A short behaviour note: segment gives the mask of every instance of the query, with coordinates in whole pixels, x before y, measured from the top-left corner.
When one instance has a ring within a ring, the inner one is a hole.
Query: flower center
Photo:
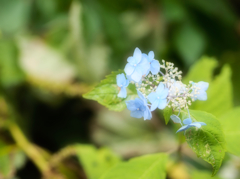
[[[159,99],[159,97],[156,98]]]
[[[134,66],[137,66],[137,64],[134,64]]]
[[[139,108],[136,109],[139,110]]]

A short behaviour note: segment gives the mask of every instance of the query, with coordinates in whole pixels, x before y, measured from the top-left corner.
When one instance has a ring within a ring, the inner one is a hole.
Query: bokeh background
[[[231,69],[232,94],[235,107],[240,104],[240,1],[236,0],[123,0],[119,1],[105,0],[0,0],[0,84],[1,88],[0,113],[1,118],[0,139],[0,152],[15,145],[14,140],[5,124],[13,115],[15,122],[32,143],[48,153],[54,153],[65,147],[76,143],[87,144],[92,144],[98,147],[105,146],[112,150],[125,159],[144,154],[170,151],[178,146],[178,140],[175,135],[176,127],[172,124],[165,126],[161,113],[155,112],[152,121],[145,121],[131,118],[128,111],[118,112],[113,112],[95,102],[82,98],[82,94],[87,92],[108,74],[112,71],[124,68],[127,57],[132,55],[136,46],[146,53],[153,49],[155,53],[155,59],[173,62],[186,75],[191,67],[203,56],[208,56],[217,60],[217,64],[213,74],[218,75],[225,64],[229,64]],[[40,172],[28,157],[23,153],[17,155],[17,165],[11,164],[12,149],[7,152],[8,157],[0,161],[0,167],[4,167],[0,174],[0,178],[11,178],[36,179],[41,177]],[[227,154],[225,165],[220,172],[219,177],[239,178],[239,158]],[[186,146],[185,161],[193,167],[211,171],[211,167],[198,158]],[[81,166],[73,156],[64,162],[74,174],[75,178],[88,178]],[[175,176],[167,176],[172,179],[182,175],[184,179],[188,172],[181,172],[186,165],[182,164],[176,167]],[[201,72],[204,76],[205,68]]]

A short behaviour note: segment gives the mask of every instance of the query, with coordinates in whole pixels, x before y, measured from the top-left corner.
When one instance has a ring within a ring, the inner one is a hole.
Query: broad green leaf
[[[214,176],[216,174],[220,167],[224,158],[226,149],[225,148],[226,143],[224,137],[223,131],[220,123],[216,118],[216,117],[208,113],[200,111],[190,110],[190,112],[191,118],[193,122],[205,122],[207,126],[202,126],[202,127],[198,129],[194,127],[189,128],[185,133],[186,139],[187,142],[191,149],[196,153],[198,157],[200,157],[204,160],[212,165],[213,169],[212,175]],[[184,111],[181,112],[183,118],[181,119],[184,119],[188,117],[188,112]]]
[[[111,152],[109,149],[105,148],[101,148],[97,150],[96,148],[90,145],[76,145],[75,150],[76,148],[77,156],[85,171],[88,178],[89,179],[96,179],[100,178],[101,175],[108,170],[117,163],[120,162],[120,158]]]
[[[197,82],[200,81],[210,82],[212,81],[213,71],[217,66],[218,64],[216,59],[210,57],[204,56],[198,60],[194,65],[190,67],[188,74],[183,78],[183,83],[188,84],[190,80],[191,81]],[[203,71],[204,68],[204,73]]]
[[[237,107],[229,111],[219,118],[220,122],[221,122],[226,139],[226,143],[227,151],[233,154],[240,156],[240,135],[240,119],[239,121],[240,113],[240,107]]]
[[[202,170],[193,170],[195,171],[191,172],[191,179],[222,179],[220,177],[216,176],[212,177],[210,172]]]
[[[108,109],[116,111],[121,111],[126,108],[126,106],[125,102],[132,99],[135,99],[137,96],[136,90],[134,88],[132,84],[129,84],[127,94],[127,98],[120,98],[117,96],[119,92],[119,90],[116,83],[116,75],[121,73],[124,72],[120,70],[116,72],[113,72],[109,75],[103,80],[102,80],[100,84],[95,87],[94,89],[87,93],[83,95],[84,98],[89,99],[95,100],[101,104],[107,107]]]
[[[225,113],[225,112],[233,107],[232,87],[231,78],[231,70],[229,66],[225,65],[222,70],[220,74],[209,84],[209,87],[207,91],[208,99],[205,101],[199,101],[193,102],[192,106],[191,107],[192,109],[201,110],[208,112],[218,117],[219,116]]]
[[[190,65],[197,60],[200,56],[206,45],[206,40],[203,32],[191,23],[187,24],[185,22],[178,30],[177,28],[175,33],[174,40],[174,44],[179,54],[185,62],[185,64]]]
[[[166,125],[167,125],[170,119],[170,115],[171,116],[173,112],[172,108],[167,107],[163,110],[163,114],[165,121]]]
[[[159,153],[161,154],[152,154],[134,158],[127,162],[122,162],[116,165],[101,177],[101,179],[152,179],[165,179],[166,177],[166,170],[167,156],[168,155],[164,154]]]

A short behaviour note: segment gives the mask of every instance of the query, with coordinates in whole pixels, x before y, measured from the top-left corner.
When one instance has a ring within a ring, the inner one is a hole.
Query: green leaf
[[[15,33],[19,32],[19,30],[23,29],[27,24],[27,23],[30,18],[30,7],[31,7],[30,3],[26,1],[12,0],[11,1],[7,0],[1,0],[0,13],[0,24],[1,30],[5,33]]]
[[[14,42],[15,41],[7,40],[1,40],[0,43],[0,73],[1,79],[0,81],[4,87],[8,87],[12,86],[17,85],[22,82],[23,82],[24,78],[24,75],[22,71],[19,67],[18,52],[16,45]]]
[[[111,152],[109,149],[105,148],[101,148],[97,150],[96,148],[90,145],[76,145],[76,148],[77,156],[84,169],[85,173],[86,172],[88,179],[98,179],[102,174],[108,170],[117,163],[120,162],[120,158]]]
[[[191,172],[191,179],[222,179],[217,176],[212,177],[210,172],[202,170],[193,170],[195,171]]]
[[[234,107],[233,106],[232,86],[231,79],[231,70],[229,66],[225,65],[222,69],[221,73],[217,76],[213,82],[209,84],[209,88],[207,91],[208,98],[207,101],[199,101],[193,102],[193,104],[191,107],[192,109],[201,110],[208,112],[218,117],[219,116],[223,114],[228,110],[229,110]]]
[[[226,143],[224,137],[222,128],[220,123],[216,118],[216,117],[208,113],[200,111],[190,110],[191,118],[193,122],[204,122],[208,125],[204,126],[203,126],[199,129],[192,127],[190,128],[185,132],[186,140],[191,149],[196,153],[198,157],[200,157],[204,160],[212,165],[213,169],[212,175],[214,176],[216,174],[220,167],[224,158],[226,149],[225,150],[225,145]],[[184,111],[181,112],[182,116],[182,120],[188,117],[188,112]]]
[[[213,71],[217,66],[218,64],[217,60],[214,58],[209,57],[205,56],[204,56],[197,61],[194,65],[190,67],[188,74],[183,78],[183,83],[188,84],[190,80],[191,81],[197,82],[200,81],[210,82],[212,81]],[[203,70],[204,68],[204,72],[203,74]]]
[[[167,125],[170,119],[170,115],[171,116],[173,112],[172,108],[166,107],[165,107],[163,111],[163,115],[165,120],[166,125]]]
[[[174,38],[174,44],[179,54],[188,66],[189,65],[190,65],[198,59],[203,51],[206,45],[206,40],[204,35],[202,31],[192,24],[190,23],[186,23],[188,24],[183,24],[178,30],[177,28]]]
[[[126,101],[134,99],[137,97],[137,93],[135,87],[134,89],[133,84],[129,84],[127,94],[127,98],[120,98],[117,96],[119,92],[119,90],[116,83],[116,75],[124,72],[122,70],[118,70],[120,71],[112,72],[110,75],[106,76],[106,78],[100,82],[101,83],[94,88],[94,89],[87,93],[83,95],[84,98],[89,99],[95,100],[101,104],[105,106],[109,109],[115,111],[121,111],[126,108]]]
[[[161,154],[152,154],[134,158],[127,162],[122,162],[118,164],[111,169],[100,178],[102,179],[130,179],[157,179],[155,178],[161,179],[165,179],[166,177],[166,172],[167,154],[163,154],[159,153]]]
[[[240,113],[240,107],[237,107],[229,111],[219,118],[220,122],[221,122],[226,139],[226,143],[227,151],[238,156],[240,156],[240,147],[239,149],[240,143],[240,119],[239,121]]]
[[[7,145],[1,141],[0,142],[0,178],[11,178],[14,173],[14,171],[23,167],[26,162],[26,158],[25,154],[21,151],[15,146],[13,146]]]

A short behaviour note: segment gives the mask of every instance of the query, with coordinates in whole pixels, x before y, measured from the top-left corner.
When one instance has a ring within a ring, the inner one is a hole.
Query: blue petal
[[[138,110],[134,111],[133,110],[130,114],[130,116],[135,118],[139,118],[143,117],[143,112]]]
[[[118,74],[116,78],[117,78],[117,84],[120,88],[121,87],[126,83],[126,79],[124,74],[122,73],[123,74]]]
[[[137,108],[145,110],[145,106],[143,101],[141,99],[137,98],[135,98],[135,104]]]
[[[168,95],[169,91],[168,88],[165,88],[160,94],[160,99],[166,99]]]
[[[154,74],[158,74],[158,73],[160,70],[160,65],[158,61],[157,60],[153,60],[151,63],[151,68],[150,69],[153,75]]]
[[[137,68],[136,67],[134,71],[131,76],[131,77],[135,82],[139,82],[140,81],[142,77],[142,73],[141,69]]]
[[[140,63],[138,64],[138,68],[140,68],[142,72],[143,75],[146,75],[147,71],[148,72],[150,68],[150,64],[147,59],[147,58],[143,56]]]
[[[159,105],[159,100],[157,99],[152,103],[151,107],[151,111],[154,111]]]
[[[202,125],[206,125],[206,123],[202,122],[198,122]]]
[[[122,85],[125,87],[127,87],[129,85],[129,81],[130,80],[126,79],[124,84]]]
[[[191,118],[187,118],[183,120],[183,123],[187,125],[192,123],[192,122]]]
[[[136,64],[137,66],[138,62],[136,59],[137,58],[135,58],[131,56],[132,57],[128,57],[127,61],[132,65],[135,65]]]
[[[161,81],[156,90],[156,91],[158,94],[162,94],[161,93],[164,89],[164,85]]]
[[[160,109],[164,109],[166,107],[167,103],[167,99],[161,99],[158,105],[159,110]]]
[[[140,49],[139,48],[135,48],[133,56],[136,60],[137,64],[141,61],[142,55],[142,53]]]
[[[171,115],[170,117],[173,121],[175,123],[181,123],[181,119],[177,116],[175,115]]]
[[[127,91],[125,87],[122,87],[120,90],[119,94],[118,92],[118,97],[122,98],[126,98],[127,96]]]
[[[129,63],[127,63],[124,70],[127,75],[131,75],[134,71],[135,67],[133,66]]]
[[[128,110],[133,111],[137,110],[138,107],[136,106],[135,101],[136,100],[128,100],[130,101],[126,101],[126,103]]]
[[[152,117],[151,111],[150,111],[148,107],[144,112],[144,120],[148,120],[146,119],[150,120]]]
[[[158,97],[156,93],[155,92],[151,92],[148,96],[149,97],[147,97],[151,104],[152,103],[158,98],[156,97]]]
[[[186,125],[182,127],[175,133],[177,133],[183,131],[189,128],[190,127],[192,126]]]
[[[201,81],[197,83],[197,86],[201,88],[199,89],[206,91],[208,89],[209,85],[209,83]]]
[[[149,61],[150,63],[154,58],[154,53],[155,52],[151,51],[148,53]]]
[[[138,95],[140,98],[140,99],[144,100],[145,98],[142,93],[138,90],[137,91]]]
[[[190,124],[191,127],[195,127],[200,128],[201,126],[202,125],[198,122],[194,122]]]
[[[200,90],[199,92],[201,93],[197,95],[197,99],[203,101],[207,100],[207,93],[204,91]]]

